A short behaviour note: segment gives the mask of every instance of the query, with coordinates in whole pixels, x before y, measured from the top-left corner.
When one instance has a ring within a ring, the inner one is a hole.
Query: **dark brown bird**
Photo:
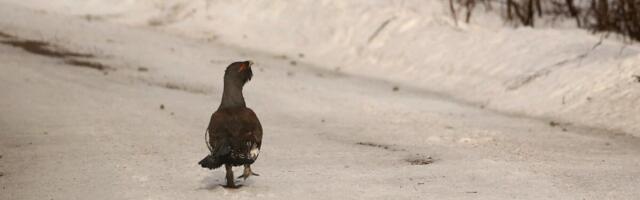
[[[262,137],[262,127],[256,115],[250,108],[246,107],[242,91],[244,85],[252,78],[251,61],[246,61],[242,62],[235,62],[228,66],[225,72],[224,79],[224,86],[221,104],[217,110],[212,114],[206,134],[209,138],[207,142],[211,154],[202,159],[199,163],[203,168],[216,169],[224,164],[226,171],[226,179],[227,183],[226,187],[236,188],[232,167],[237,166],[244,165],[244,173],[239,178],[247,178],[252,175],[259,176],[251,171],[250,165],[256,161],[261,147]]]

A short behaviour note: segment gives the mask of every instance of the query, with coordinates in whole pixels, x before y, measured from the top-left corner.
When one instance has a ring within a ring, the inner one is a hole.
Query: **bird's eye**
[[[241,64],[240,65],[238,72],[242,72],[243,71],[247,68],[247,64],[243,64],[245,63]]]

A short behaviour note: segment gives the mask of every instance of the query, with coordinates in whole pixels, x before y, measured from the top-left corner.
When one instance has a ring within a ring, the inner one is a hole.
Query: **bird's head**
[[[235,62],[229,65],[226,70],[225,73],[224,77],[225,81],[230,81],[235,83],[239,83],[243,85],[251,79],[253,75],[252,71],[251,66],[254,63],[251,61],[242,61],[240,62]]]

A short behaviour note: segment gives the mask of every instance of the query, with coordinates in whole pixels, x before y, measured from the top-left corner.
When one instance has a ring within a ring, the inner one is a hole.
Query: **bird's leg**
[[[234,177],[232,169],[232,165],[228,164],[225,164],[226,173],[226,177],[227,185],[224,187],[231,188],[237,188],[237,187],[234,182]]]
[[[244,167],[245,167],[244,170],[243,174],[237,178],[244,178],[246,180],[249,176],[253,175],[255,176],[259,176],[259,174],[252,172],[252,171],[249,164],[245,164]]]

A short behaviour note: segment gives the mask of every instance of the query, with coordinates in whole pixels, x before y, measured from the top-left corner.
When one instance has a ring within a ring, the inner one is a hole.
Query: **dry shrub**
[[[469,23],[474,9],[478,5],[482,5],[488,8],[499,6],[505,21],[520,25],[534,27],[536,18],[548,16],[554,18],[573,18],[576,22],[577,26],[595,31],[612,32],[619,33],[627,37],[640,41],[640,0],[538,0],[449,0],[451,13],[455,20],[458,21],[457,16],[459,11],[464,11],[465,15],[465,22]]]

